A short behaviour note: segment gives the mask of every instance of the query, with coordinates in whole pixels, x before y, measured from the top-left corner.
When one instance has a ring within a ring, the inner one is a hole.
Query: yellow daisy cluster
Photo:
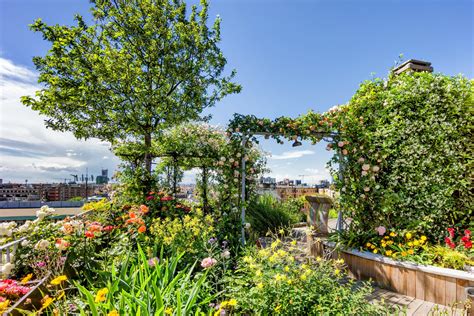
[[[168,217],[163,219],[159,218],[155,219],[149,231],[155,236],[157,240],[161,242],[166,246],[172,246],[179,252],[195,253],[199,250],[195,246],[195,242],[199,242],[203,240],[208,240],[215,233],[214,220],[211,215],[203,215],[202,211],[198,210],[195,212],[187,215],[182,218],[177,217],[172,219]]]
[[[427,237],[423,235],[417,238],[413,232],[408,232],[404,234],[400,234],[392,231],[384,236],[380,236],[380,240],[365,243],[365,248],[375,254],[379,253],[386,256],[394,258],[403,257],[417,254],[421,250],[425,248],[427,243]]]

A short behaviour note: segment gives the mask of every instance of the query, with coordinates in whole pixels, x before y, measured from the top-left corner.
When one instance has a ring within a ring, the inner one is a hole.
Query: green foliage
[[[246,219],[251,225],[251,232],[256,235],[255,237],[265,236],[268,231],[275,231],[281,228],[290,226],[291,225],[300,222],[301,218],[301,213],[300,209],[301,203],[296,200],[281,203],[273,196],[269,194],[259,196],[254,202],[252,202],[249,206],[246,213]]]
[[[84,200],[84,198],[80,196],[76,196],[76,197],[71,198],[67,201],[76,202],[78,202],[79,200],[79,202]]]
[[[137,259],[129,258],[124,258],[122,266],[118,269],[113,267],[110,271],[99,271],[101,278],[97,281],[82,285],[76,282],[75,286],[79,289],[79,302],[78,307],[82,313],[93,315],[104,315],[115,310],[127,315],[162,315],[166,314],[187,315],[203,312],[209,310],[209,304],[215,297],[206,291],[206,283],[207,273],[195,273],[193,265],[178,271],[179,262],[184,254],[176,255],[167,258],[161,257],[150,260],[140,248]],[[60,305],[56,304],[56,308],[67,314],[71,312],[67,304]],[[102,297],[100,293],[106,293]]]
[[[462,270],[464,266],[469,265],[474,266],[474,253],[470,257],[465,253],[461,252],[455,249],[451,249],[445,246],[437,245],[439,246],[430,247],[429,252],[430,259],[433,264],[441,267]]]
[[[235,308],[237,314],[266,315],[323,315],[327,314],[336,315],[384,315],[383,310],[380,306],[367,304],[366,296],[370,294],[371,290],[368,284],[356,287],[353,281],[343,282],[344,274],[343,270],[344,262],[340,260],[332,261],[318,260],[313,263],[301,263],[295,259],[301,250],[289,243],[287,244],[277,239],[267,248],[258,250],[249,248],[246,255],[240,259],[237,271],[229,279],[229,284],[225,294],[229,298],[235,299],[237,303]]]

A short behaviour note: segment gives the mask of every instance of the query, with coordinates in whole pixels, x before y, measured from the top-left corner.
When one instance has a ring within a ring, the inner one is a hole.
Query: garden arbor
[[[154,178],[158,178],[162,174],[170,171],[167,176],[171,178],[167,186],[171,193],[176,194],[181,170],[190,170],[196,168],[201,170],[198,186],[201,191],[201,200],[205,209],[209,208],[208,197],[212,183],[217,183],[218,185],[213,186],[215,195],[219,204],[219,208],[224,212],[239,204],[239,187],[241,173],[240,158],[242,154],[240,146],[227,137],[224,131],[206,124],[192,124],[188,123],[166,130],[157,141],[153,143],[152,157],[161,159],[156,165],[154,172]],[[250,146],[243,157],[246,164],[244,168],[245,174],[259,175],[264,166],[263,154],[254,146]],[[113,149],[116,155],[128,161],[130,165],[140,166],[134,163],[134,158],[139,159],[141,151],[138,144],[132,143],[125,143]],[[140,175],[136,168],[128,173]]]
[[[344,108],[335,107],[326,113],[320,114],[311,111],[307,114],[294,119],[283,117],[278,118],[274,120],[266,119],[260,119],[252,115],[246,116],[235,114],[233,119],[229,125],[228,135],[232,137],[235,142],[240,142],[244,152],[248,144],[253,142],[258,143],[257,136],[263,136],[267,139],[271,138],[275,139],[278,143],[283,143],[283,138],[294,142],[293,146],[300,145],[299,140],[309,140],[314,144],[322,140],[329,142],[331,148],[333,143],[339,143],[341,138],[341,134],[337,129],[336,121],[337,113]],[[245,170],[245,158],[241,163],[242,168],[241,199],[242,243],[245,243],[245,236],[244,232],[245,218],[246,183]],[[343,178],[342,171],[344,167],[344,156],[341,152],[335,161],[339,164],[338,169],[338,181],[342,182]],[[343,224],[343,214],[340,209],[338,216],[337,225],[337,229],[341,231]]]

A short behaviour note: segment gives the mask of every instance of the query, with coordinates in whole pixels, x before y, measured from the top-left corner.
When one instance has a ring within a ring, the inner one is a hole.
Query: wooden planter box
[[[350,250],[338,250],[334,251],[335,243],[324,241],[313,240],[308,243],[310,253],[315,256],[322,256],[331,252],[330,257],[335,258],[343,258],[347,266],[349,276],[361,280],[366,280],[371,279],[380,287],[408,296],[442,305],[450,306],[455,303],[464,302],[467,300],[466,288],[470,287],[474,287],[474,273],[470,272],[424,265],[395,260],[379,255],[364,251]]]

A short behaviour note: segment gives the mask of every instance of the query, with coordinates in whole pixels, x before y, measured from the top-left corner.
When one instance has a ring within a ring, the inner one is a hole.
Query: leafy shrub
[[[429,249],[429,254],[432,264],[442,267],[447,268],[462,270],[465,265],[474,265],[474,257],[470,257],[464,253],[457,250],[439,245]]]
[[[268,194],[259,196],[256,201],[250,204],[247,210],[246,219],[251,225],[253,233],[257,235],[256,237],[263,236],[269,231],[274,231],[282,227],[286,227],[292,224],[300,222],[300,221],[304,215],[300,210],[302,206],[298,201],[279,202],[274,196]]]
[[[379,225],[423,232],[433,240],[440,240],[445,227],[456,223],[466,229],[473,214],[471,185],[472,165],[471,152],[473,117],[468,109],[473,106],[474,84],[463,76],[451,77],[437,74],[408,72],[396,76],[392,74],[387,80],[378,79],[364,82],[348,104],[332,114],[331,121],[344,131],[343,138],[330,146],[342,155],[334,155],[333,162],[344,163],[343,182],[336,180],[337,187],[341,192],[341,206],[352,219],[352,228],[361,231],[365,231]]]
[[[286,244],[277,238],[269,248],[257,250],[253,248],[248,249],[246,255],[240,259],[236,273],[230,277],[227,291],[225,295],[236,302],[234,308],[238,314],[265,315],[321,315],[325,314],[338,315],[374,315],[382,311],[380,306],[367,304],[366,297],[372,291],[367,283],[359,287],[355,287],[352,281],[344,282],[343,260],[325,261],[318,258],[315,263],[299,263],[295,257],[302,251],[295,247],[296,241]]]
[[[113,267],[108,271],[99,271],[101,279],[81,285],[76,281],[75,286],[79,289],[78,297],[55,297],[55,304],[50,307],[65,315],[79,312],[90,315],[120,315],[147,315],[169,315],[174,314],[187,315],[196,314],[209,310],[209,303],[215,298],[206,289],[207,271],[203,273],[195,273],[193,265],[178,271],[179,262],[184,254],[174,255],[168,258],[148,258],[139,247],[137,261],[132,257],[124,258],[122,266],[118,269]]]

